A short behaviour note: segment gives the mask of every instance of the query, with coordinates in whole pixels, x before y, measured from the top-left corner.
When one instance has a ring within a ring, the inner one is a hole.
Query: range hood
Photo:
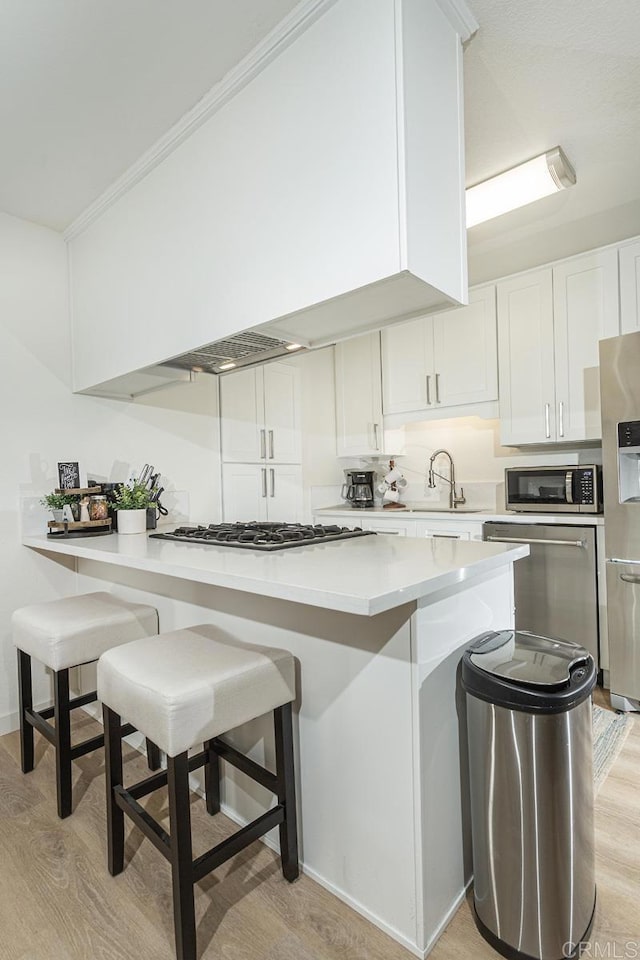
[[[220,374],[235,369],[280,358],[302,350],[302,345],[263,334],[257,331],[248,331],[222,339],[176,357],[162,364],[163,368],[183,370],[199,373]]]

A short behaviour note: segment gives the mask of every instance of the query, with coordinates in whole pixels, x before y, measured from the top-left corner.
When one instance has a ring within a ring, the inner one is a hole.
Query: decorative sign
[[[59,489],[78,489],[80,486],[80,474],[78,462],[58,462]]]

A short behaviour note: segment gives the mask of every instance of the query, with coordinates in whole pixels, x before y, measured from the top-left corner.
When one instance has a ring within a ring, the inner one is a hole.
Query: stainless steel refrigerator
[[[611,699],[613,707],[623,710],[640,710],[640,332],[600,341],[600,367],[603,455],[607,604]]]

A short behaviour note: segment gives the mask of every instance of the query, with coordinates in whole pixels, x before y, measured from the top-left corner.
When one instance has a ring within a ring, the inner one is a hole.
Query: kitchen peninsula
[[[23,537],[23,544],[45,554],[50,562],[75,560],[79,592],[112,588],[118,595],[151,603],[158,607],[162,631],[207,621],[241,640],[285,647],[299,660],[296,745],[299,785],[301,858],[306,872],[418,955],[428,951],[459,903],[470,875],[469,825],[461,777],[461,701],[455,680],[462,647],[479,632],[513,623],[513,562],[527,554],[529,547],[443,540],[411,540],[372,536],[268,553],[148,539],[145,535],[66,540],[37,535]],[[272,797],[231,770],[223,786],[224,812],[241,821],[258,815]],[[270,724],[257,721],[235,731],[234,742],[261,762],[273,762]]]

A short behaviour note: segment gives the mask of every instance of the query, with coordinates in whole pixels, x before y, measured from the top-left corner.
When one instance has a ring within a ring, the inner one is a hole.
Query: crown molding
[[[122,196],[143,178],[231,99],[328,9],[333,6],[336,0],[302,0],[288,15],[207,93],[204,97],[160,138],[63,231],[63,238],[68,241],[76,237]]]
[[[436,0],[437,4],[452,24],[454,28],[458,33],[462,43],[467,43],[479,28],[479,24],[467,4],[462,0]]]

